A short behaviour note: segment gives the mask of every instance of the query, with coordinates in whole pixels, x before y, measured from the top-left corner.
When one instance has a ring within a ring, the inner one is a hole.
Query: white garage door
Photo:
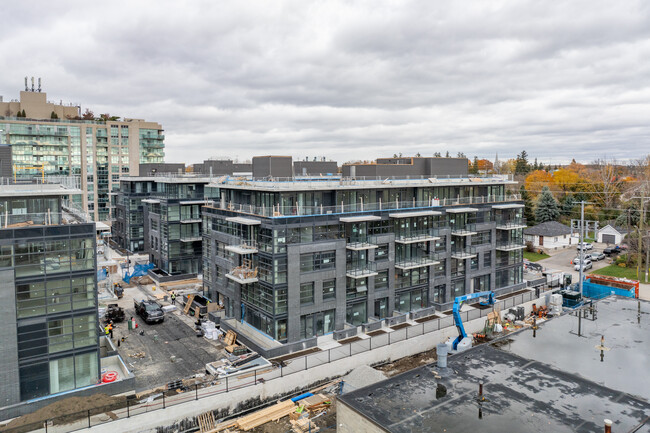
[[[603,234],[602,237],[602,242],[611,244],[615,244],[616,242],[616,240],[615,235],[607,234]]]

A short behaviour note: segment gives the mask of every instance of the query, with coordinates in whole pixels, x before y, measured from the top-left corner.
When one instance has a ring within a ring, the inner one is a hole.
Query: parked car
[[[590,243],[586,243],[582,242],[584,243],[580,243],[577,245],[577,249],[578,251],[582,249],[583,247],[585,250],[589,250],[593,249],[593,245]]]
[[[137,315],[138,315],[147,323],[155,323],[164,321],[164,313],[160,305],[153,301],[147,300],[142,300],[140,301],[134,300],[134,307]]]
[[[608,247],[603,250],[603,253],[608,256],[615,254],[617,254],[621,252],[621,248],[620,247],[616,245],[617,246]]]
[[[602,252],[592,252],[590,255],[590,259],[593,261],[598,261],[602,260],[606,258],[606,255]]]
[[[594,266],[593,265],[591,261],[592,260],[586,259],[585,260],[582,264],[582,267],[583,271],[586,270],[590,269]],[[579,263],[575,265],[574,268],[576,271],[580,271],[580,268],[581,264]]]

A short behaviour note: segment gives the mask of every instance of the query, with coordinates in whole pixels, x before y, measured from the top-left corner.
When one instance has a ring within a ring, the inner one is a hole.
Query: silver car
[[[592,261],[597,261],[602,260],[606,258],[606,255],[602,252],[594,252],[589,255],[589,256]]]
[[[582,267],[583,271],[590,269],[593,267],[591,260],[587,259],[584,259],[586,260],[582,263]],[[579,263],[574,266],[575,271],[580,271],[580,268],[581,264]]]

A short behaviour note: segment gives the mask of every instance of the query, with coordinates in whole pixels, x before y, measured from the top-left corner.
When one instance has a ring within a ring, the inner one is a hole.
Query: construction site
[[[650,305],[638,299],[638,284],[590,275],[582,290],[592,298],[576,299],[574,287],[563,289],[526,289],[496,298],[488,291],[457,297],[453,310],[416,312],[384,322],[383,326],[319,338],[318,345],[266,358],[250,346],[251,336],[237,333],[245,324],[226,324],[220,307],[202,295],[200,279],[155,284],[147,274],[148,267],[136,256],[130,264],[107,248],[100,270],[100,313],[103,325],[112,324],[104,344],[124,361],[121,369],[102,371],[102,377],[117,380],[129,379],[129,389],[112,397],[101,392],[82,397],[61,398],[45,407],[0,426],[2,432],[66,432],[78,430],[170,433],[175,432],[243,432],[385,431],[394,432],[419,431],[467,431],[473,428],[483,431],[596,431],[603,418],[613,419],[620,427],[613,431],[648,431],[648,376],[630,375],[629,371],[641,371],[650,359],[650,346],[647,340]],[[480,384],[483,394],[475,395]],[[523,417],[532,418],[520,425]]]

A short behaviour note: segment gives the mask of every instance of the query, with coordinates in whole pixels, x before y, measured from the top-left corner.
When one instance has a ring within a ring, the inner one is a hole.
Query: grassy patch
[[[631,267],[629,268],[625,267],[621,267],[613,264],[603,268],[590,272],[595,274],[625,278],[635,280],[637,279],[636,272],[636,267]]]
[[[533,252],[530,252],[524,251],[523,255],[525,259],[530,260],[528,261],[534,262],[550,257],[549,255],[543,253],[541,254]]]

